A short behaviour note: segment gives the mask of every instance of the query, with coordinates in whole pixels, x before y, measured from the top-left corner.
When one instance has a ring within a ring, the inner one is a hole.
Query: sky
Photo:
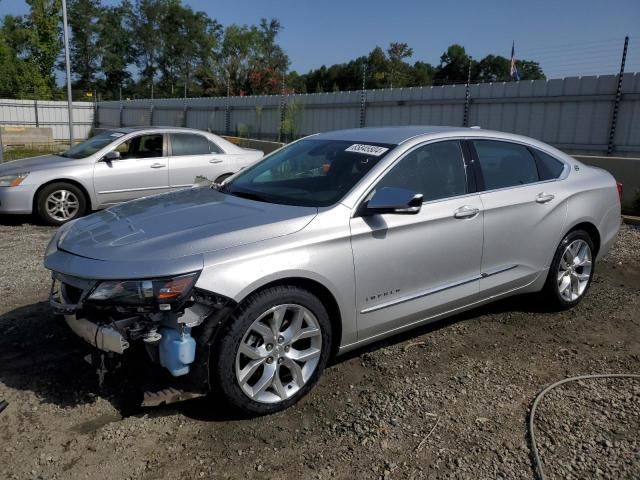
[[[291,60],[291,69],[303,73],[318,66],[345,62],[367,53],[377,46],[385,48],[393,41],[406,42],[415,50],[410,62],[421,60],[436,65],[449,44],[460,43],[473,58],[479,59],[490,53],[509,57],[514,41],[516,57],[540,62],[549,79],[566,76],[617,73],[625,35],[631,36],[626,71],[640,71],[640,0],[512,0],[459,0],[451,1],[407,0],[379,1],[351,0],[182,0],[196,10],[202,10],[223,24],[257,24],[262,17],[279,19],[284,28],[279,40]],[[25,13],[28,8],[24,0],[0,0],[0,15]],[[118,0],[101,0],[106,4],[115,4]]]

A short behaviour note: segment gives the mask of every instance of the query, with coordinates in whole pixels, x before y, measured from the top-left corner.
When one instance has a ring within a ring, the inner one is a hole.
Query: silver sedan
[[[486,130],[439,127],[400,127],[346,130],[319,134],[290,144],[214,188],[201,187],[130,202],[64,225],[49,244],[44,265],[54,273],[51,303],[76,333],[100,350],[122,354],[140,349],[149,353],[148,369],[163,368],[179,379],[184,398],[216,390],[231,404],[252,414],[264,414],[287,408],[307,393],[317,381],[329,358],[391,335],[511,295],[537,291],[548,309],[566,309],[580,303],[592,281],[595,261],[608,252],[620,225],[620,199],[615,179],[605,171],[585,165],[549,145],[525,137]]]
[[[263,157],[263,152],[241,148],[224,139],[203,131],[174,128],[121,128],[103,132],[75,146],[64,153],[19,160],[0,165],[0,213],[28,214],[35,212],[48,224],[60,225],[87,212],[148,195],[170,191],[192,186],[198,175],[218,182]]]

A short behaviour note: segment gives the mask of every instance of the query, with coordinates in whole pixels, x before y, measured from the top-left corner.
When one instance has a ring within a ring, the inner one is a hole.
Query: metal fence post
[[[362,88],[361,92],[360,115],[360,128],[364,128],[366,124],[366,71],[367,67],[366,64],[363,64],[363,71]]]
[[[34,86],[34,106],[35,122],[36,128],[39,128],[39,118],[38,105],[37,94],[37,90]]]
[[[152,101],[149,111],[149,126],[153,126],[154,125],[153,120],[154,109],[155,107],[153,102]]]
[[[468,122],[470,102],[470,87],[471,73],[472,59],[470,55],[469,57],[468,76],[466,85],[465,94],[464,108],[463,119],[463,127],[468,127]]]
[[[287,143],[284,139],[285,131],[284,133],[285,117],[286,112],[285,93],[285,72],[283,72],[282,75],[281,91],[280,100],[280,113],[279,132],[278,141]]]
[[[183,127],[187,127],[187,122],[188,106],[185,98],[184,104],[183,107],[183,120],[182,125]]]
[[[611,155],[613,153],[618,111],[622,93],[622,84],[627,53],[629,37],[625,36],[624,44],[619,75],[618,76],[618,80],[615,98],[612,112],[608,145],[607,150],[607,155]]]
[[[3,163],[4,163],[4,146],[2,136],[2,130],[3,128],[1,124],[0,127],[0,164]]]

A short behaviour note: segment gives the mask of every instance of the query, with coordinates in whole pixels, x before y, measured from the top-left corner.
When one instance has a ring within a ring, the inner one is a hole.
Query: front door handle
[[[454,215],[455,218],[460,219],[472,218],[478,215],[480,210],[474,206],[465,205],[455,210]]]
[[[555,195],[543,192],[539,194],[538,194],[536,198],[536,202],[542,204],[547,203],[554,199]]]
[[[154,168],[154,169],[158,168],[162,168],[166,167],[166,165],[161,163],[155,163],[151,165],[150,168]]]
[[[209,160],[209,163],[214,164],[219,164],[223,162],[223,160],[221,159],[213,159]]]

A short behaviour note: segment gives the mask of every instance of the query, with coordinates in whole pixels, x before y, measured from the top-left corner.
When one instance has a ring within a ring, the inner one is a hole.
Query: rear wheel
[[[279,286],[266,289],[249,297],[226,324],[214,351],[215,358],[212,367],[212,377],[228,403],[246,413],[253,415],[263,415],[286,409],[301,398],[315,385],[327,362],[331,348],[331,325],[326,310],[317,297],[305,290],[291,286]]]
[[[37,211],[40,218],[45,222],[51,225],[61,225],[71,220],[84,215],[87,205],[87,200],[83,192],[75,185],[65,182],[57,182],[46,186],[39,193],[37,199]]]
[[[582,299],[590,286],[594,271],[594,244],[588,233],[582,230],[574,230],[565,236],[558,247],[554,256],[543,292],[552,305],[559,309],[568,309],[578,304]]]
[[[220,184],[223,182],[233,174],[231,173],[227,173],[219,176],[215,181],[215,183]]]

